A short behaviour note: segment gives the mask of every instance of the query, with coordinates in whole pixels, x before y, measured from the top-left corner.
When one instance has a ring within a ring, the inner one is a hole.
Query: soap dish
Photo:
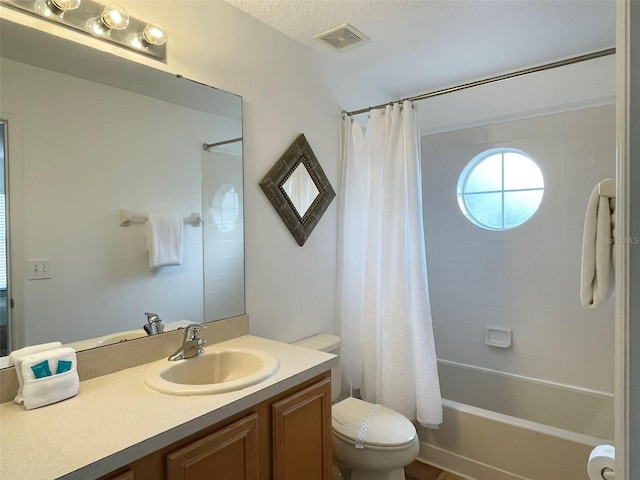
[[[490,327],[487,327],[485,342],[487,345],[500,348],[509,348],[512,343],[512,333],[511,329]]]

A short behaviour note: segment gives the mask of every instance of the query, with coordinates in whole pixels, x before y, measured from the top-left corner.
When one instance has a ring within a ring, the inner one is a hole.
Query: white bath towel
[[[20,349],[12,351],[9,355],[9,366],[16,365],[17,359],[24,356],[33,354],[62,347],[62,343],[58,341],[56,342],[52,342],[41,344],[24,347]]]
[[[56,349],[62,347],[61,342],[51,342],[47,343],[24,347],[14,351],[9,354],[9,366],[16,365],[16,373],[19,385],[15,400],[16,403],[22,403],[23,381],[21,363],[23,358],[41,352]]]
[[[21,366],[22,376],[24,381],[22,402],[26,410],[37,408],[64,400],[77,395],[79,388],[79,379],[77,371],[77,361],[75,349],[69,347],[63,347],[22,357]],[[32,367],[46,361],[51,375],[37,379]],[[71,362],[70,368],[61,373],[57,373],[59,361]]]
[[[583,307],[589,309],[595,309],[610,298],[613,292],[613,263],[614,229],[613,215],[615,206],[615,199],[607,196],[600,195],[600,185],[596,185],[589,198],[585,220],[582,254],[581,295],[581,302]]]
[[[148,213],[145,225],[146,230],[147,248],[149,255],[149,267],[177,266],[182,264],[183,252],[183,219],[176,215],[168,215],[152,213]]]

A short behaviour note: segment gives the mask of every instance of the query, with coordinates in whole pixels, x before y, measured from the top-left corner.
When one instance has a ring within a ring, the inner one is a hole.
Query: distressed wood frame
[[[304,134],[300,134],[292,144],[273,166],[260,182],[261,187],[291,233],[299,245],[303,246],[306,241],[335,196],[334,190],[319,163]],[[283,187],[286,182],[300,163],[304,165],[319,192],[313,203],[301,217]]]

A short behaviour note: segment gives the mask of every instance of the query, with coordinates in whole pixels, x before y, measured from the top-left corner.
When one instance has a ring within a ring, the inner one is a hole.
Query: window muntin
[[[507,230],[523,224],[536,212],[542,200],[544,189],[543,175],[539,167],[531,157],[522,151],[509,148],[499,148],[485,151],[473,158],[465,168],[459,177],[457,190],[458,202],[463,213],[473,224],[488,230]]]

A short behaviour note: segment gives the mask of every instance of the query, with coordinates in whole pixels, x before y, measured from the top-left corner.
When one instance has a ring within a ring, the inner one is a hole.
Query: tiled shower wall
[[[593,311],[584,310],[580,304],[581,249],[586,204],[593,187],[603,178],[615,176],[615,138],[614,105],[607,105],[507,122],[423,136],[422,145],[425,230],[430,294],[438,358],[569,385],[609,392],[613,392],[614,346],[614,309],[612,301]],[[537,161],[544,175],[545,193],[539,210],[529,221],[513,230],[498,232],[484,230],[474,225],[463,216],[457,204],[456,187],[459,175],[469,161],[485,149],[510,147],[523,150]],[[488,326],[513,330],[513,344],[508,350],[485,345],[485,333]]]

